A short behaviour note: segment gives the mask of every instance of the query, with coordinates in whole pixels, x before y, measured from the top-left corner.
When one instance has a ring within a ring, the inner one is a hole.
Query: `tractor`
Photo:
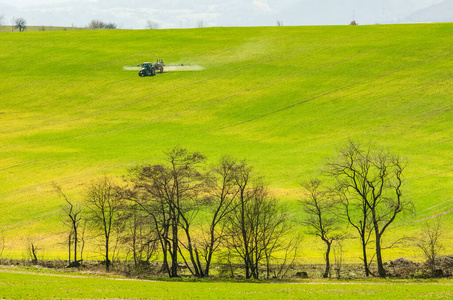
[[[141,69],[138,74],[142,77],[145,76],[154,76],[156,73],[156,71],[160,71],[158,72],[163,73],[163,69],[164,65],[163,60],[157,60],[157,62],[155,63],[145,62],[141,65]]]

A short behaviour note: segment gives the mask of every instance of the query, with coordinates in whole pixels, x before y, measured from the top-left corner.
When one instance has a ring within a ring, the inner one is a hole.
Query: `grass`
[[[341,145],[352,139],[366,143],[371,141],[408,159],[404,195],[413,200],[418,213],[399,220],[397,226],[435,215],[452,209],[453,150],[452,102],[453,56],[452,24],[418,24],[414,25],[239,28],[204,28],[184,30],[141,30],[59,31],[0,33],[1,86],[0,93],[0,212],[0,228],[9,243],[8,255],[21,256],[28,238],[33,238],[46,247],[46,255],[61,257],[65,248],[58,244],[65,231],[60,222],[59,209],[63,202],[52,189],[53,182],[59,184],[71,199],[82,201],[85,183],[105,174],[124,175],[128,167],[141,163],[160,161],[163,151],[178,145],[204,153],[213,164],[224,154],[247,159],[267,180],[276,192],[294,205],[299,197],[299,182],[317,176],[326,158],[335,155]],[[166,63],[197,63],[205,68],[201,72],[170,72],[140,79],[135,72],[121,70],[123,65],[132,65],[163,58]],[[420,223],[395,229],[394,237],[418,230]],[[415,255],[411,247],[392,251],[392,255]],[[317,255],[318,250],[309,250],[308,257]]]
[[[83,275],[74,275],[28,271],[22,271],[10,268],[0,270],[0,297],[7,299],[130,299],[258,299],[355,299],[359,298],[376,299],[445,299],[453,297],[453,285],[448,280],[428,281],[396,280],[373,280],[365,282],[357,281],[342,281],[328,280],[309,282],[305,281],[270,283],[261,283],[217,281],[151,281],[131,280],[123,278],[105,278]]]

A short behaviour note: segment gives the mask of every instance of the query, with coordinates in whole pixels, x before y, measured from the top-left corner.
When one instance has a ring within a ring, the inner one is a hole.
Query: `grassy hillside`
[[[267,180],[284,202],[298,199],[299,182],[317,175],[326,157],[332,157],[349,139],[366,143],[371,142],[397,153],[407,159],[404,195],[413,200],[418,213],[399,220],[400,224],[421,219],[450,210],[453,206],[453,49],[453,24],[420,24],[416,25],[245,28],[206,28],[185,30],[87,31],[0,33],[1,88],[0,93],[0,227],[10,244],[11,253],[19,254],[29,237],[37,238],[50,254],[64,247],[56,245],[58,233],[63,231],[58,212],[62,203],[53,190],[52,183],[58,183],[73,200],[82,200],[84,184],[98,176],[106,174],[124,175],[128,167],[161,159],[162,151],[179,145],[206,155],[212,163],[225,154],[247,159]],[[122,70],[122,65],[132,65],[160,58],[167,63],[195,63],[203,66],[205,70],[194,72],[170,72],[141,79],[136,72]],[[397,228],[400,233],[420,224]]]

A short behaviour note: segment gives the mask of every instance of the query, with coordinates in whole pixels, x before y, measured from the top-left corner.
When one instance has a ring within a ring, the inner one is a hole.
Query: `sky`
[[[31,0],[0,0],[0,16],[3,20],[4,25],[12,23],[13,18],[23,17],[29,26],[66,26],[85,27],[94,19],[109,23],[115,23],[119,29],[146,29],[149,20],[160,28],[224,27],[235,26],[275,26],[278,22],[288,26],[311,25],[348,25],[353,19],[360,25],[417,22],[453,22],[453,0],[189,0]]]

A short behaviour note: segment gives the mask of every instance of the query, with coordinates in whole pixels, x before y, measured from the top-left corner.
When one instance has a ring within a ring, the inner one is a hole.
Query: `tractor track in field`
[[[0,199],[22,194],[28,192],[35,191],[39,189],[48,188],[56,184],[72,183],[73,182],[80,179],[89,178],[94,175],[104,174],[105,171],[124,167],[129,167],[133,166],[138,163],[142,163],[146,161],[141,160],[139,161],[133,161],[122,163],[109,165],[98,168],[91,172],[87,173],[83,173],[83,175],[72,176],[59,179],[30,186],[5,192],[0,194]]]
[[[0,172],[15,168],[20,166],[32,164],[37,162],[45,160],[46,159],[38,159],[34,160],[28,161],[23,162],[8,166],[0,168]]]
[[[47,212],[38,216],[34,219],[32,220],[28,220],[30,219],[20,221],[13,224],[10,224],[6,226],[0,227],[0,231],[3,235],[3,233],[13,231],[30,226],[51,218],[55,215],[62,212],[59,208],[58,210],[55,210]]]
[[[391,227],[388,228],[391,229],[392,229],[410,225],[426,221],[440,217],[441,217],[450,213],[453,212],[453,207],[445,211],[437,213],[436,214],[425,217],[415,220],[401,224]],[[453,200],[453,198],[449,200],[447,201],[449,201]]]
[[[237,123],[228,125],[223,127],[212,129],[215,130],[219,130],[227,128],[241,125],[281,112],[295,107],[300,105],[334,93],[350,89],[356,86],[364,83],[371,82],[379,78],[384,78],[390,75],[410,69],[416,67],[418,67],[423,64],[418,63],[405,67],[368,79],[360,81],[355,82],[351,84],[334,89],[314,96],[310,98],[301,100],[298,102],[260,115]],[[432,58],[425,59],[425,64],[430,63],[446,57],[452,56],[453,52],[449,52],[444,55],[438,55]],[[440,81],[436,80],[435,85],[446,80]],[[449,80],[453,78],[453,76],[446,79]],[[315,125],[316,123],[319,121],[315,121]]]

